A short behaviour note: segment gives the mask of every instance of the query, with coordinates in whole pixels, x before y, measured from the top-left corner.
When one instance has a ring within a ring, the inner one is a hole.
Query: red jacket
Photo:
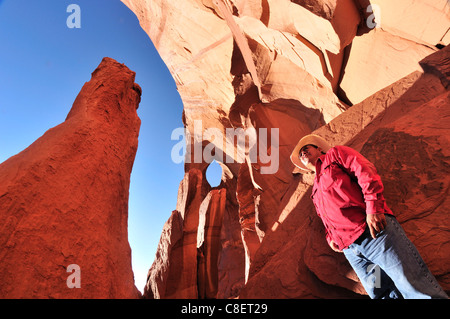
[[[311,197],[316,208],[317,213],[324,223],[328,244],[332,239],[341,250],[348,247],[364,232],[366,225],[366,214],[392,214],[385,201],[383,194],[384,187],[374,165],[359,153],[351,148],[344,146],[337,146],[328,150],[326,154],[318,158],[316,165],[316,175]]]

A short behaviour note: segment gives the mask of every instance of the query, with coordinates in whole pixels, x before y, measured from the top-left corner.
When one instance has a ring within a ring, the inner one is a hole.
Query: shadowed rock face
[[[432,4],[426,1],[344,0],[297,1],[283,0],[122,0],[136,15],[172,74],[184,104],[183,122],[190,136],[186,159],[190,159],[197,145],[204,151],[211,143],[228,157],[214,158],[223,165],[222,184],[212,190],[204,178],[208,161],[185,162],[185,177],[180,185],[177,207],[164,228],[155,261],[150,269],[144,296],[158,298],[349,298],[362,297],[365,293],[343,255],[332,252],[325,242],[321,221],[316,215],[309,196],[313,176],[296,171],[288,157],[302,135],[314,132],[328,139],[332,145],[345,144],[358,150],[375,163],[384,181],[388,203],[444,288],[450,290],[449,274],[445,259],[449,252],[449,229],[444,216],[449,210],[448,195],[448,104],[449,52],[447,47],[438,51],[449,43],[449,3],[445,0],[436,1]],[[238,148],[224,149],[225,141],[205,134],[212,127],[225,135],[227,129],[254,129],[258,138],[266,128],[275,137],[274,129],[278,130],[277,145],[270,144],[270,135],[265,141],[268,153],[278,155],[278,170],[266,175],[263,170],[268,164],[260,152],[256,161],[249,160],[249,149],[241,162],[236,155]],[[203,127],[199,130],[194,129],[199,120]]]
[[[104,58],[92,75],[91,80],[84,85],[65,121],[61,124],[49,130],[25,150],[0,164],[0,297],[5,298],[138,298],[140,294],[135,286],[131,264],[131,252],[127,236],[128,198],[130,176],[138,143],[140,121],[136,112],[140,101],[141,89],[134,81],[135,73],[112,59]],[[71,287],[78,284],[82,285],[80,289]]]

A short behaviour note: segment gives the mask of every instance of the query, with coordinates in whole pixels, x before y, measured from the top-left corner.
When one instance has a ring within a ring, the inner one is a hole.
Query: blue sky
[[[142,88],[143,92],[138,114],[142,122],[139,140],[139,146],[131,178],[129,209],[129,240],[132,250],[132,262],[137,287],[142,291],[147,273],[153,261],[163,225],[176,206],[177,191],[184,174],[183,164],[175,164],[171,159],[171,149],[177,142],[170,139],[173,129],[181,127],[182,103],[171,75],[147,35],[140,27],[136,16],[120,0],[0,0],[0,162],[22,151],[49,129],[63,122],[83,84],[90,80],[91,74],[105,56],[110,57],[136,71],[136,81]],[[81,10],[81,28],[67,28],[66,21],[71,13],[66,11],[69,4],[78,4]],[[210,169],[207,176],[214,187],[220,178],[220,171]]]

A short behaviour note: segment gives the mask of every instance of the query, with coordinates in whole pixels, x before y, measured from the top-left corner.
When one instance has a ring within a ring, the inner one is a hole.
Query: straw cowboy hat
[[[304,171],[310,171],[310,169],[306,168],[301,161],[299,157],[299,153],[302,148],[307,145],[314,145],[320,148],[323,152],[327,152],[331,147],[326,140],[319,136],[318,135],[310,134],[311,135],[307,135],[300,139],[293,151],[290,157],[291,160],[295,166]]]

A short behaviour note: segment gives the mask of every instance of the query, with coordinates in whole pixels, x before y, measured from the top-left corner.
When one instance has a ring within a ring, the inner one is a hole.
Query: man
[[[291,161],[302,170],[316,172],[311,197],[316,208],[317,213],[322,220],[326,230],[326,239],[331,249],[337,252],[343,252],[358,276],[370,298],[444,298],[448,297],[429,270],[413,244],[406,236],[402,228],[387,205],[383,193],[384,188],[381,179],[372,163],[356,151],[346,146],[331,147],[323,138],[313,134],[302,137],[291,155]]]

